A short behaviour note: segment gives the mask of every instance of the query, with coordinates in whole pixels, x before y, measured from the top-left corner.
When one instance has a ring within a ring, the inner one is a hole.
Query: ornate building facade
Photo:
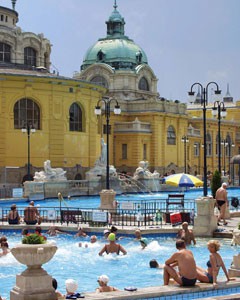
[[[100,150],[100,145],[96,135],[97,131],[94,112],[94,108],[97,102],[106,92],[105,88],[92,83],[65,77],[49,71],[50,67],[51,42],[41,34],[35,34],[31,32],[24,32],[16,25],[18,21],[18,13],[13,9],[0,7],[0,164],[1,176],[0,180],[1,184],[12,183],[21,183],[28,177],[32,178],[35,172],[43,168],[44,161],[50,159],[53,167],[64,167],[67,172],[68,179],[83,178],[85,171],[94,164],[96,155]],[[29,129],[28,133],[23,134],[22,129]],[[27,169],[30,164],[30,170]]]
[[[119,12],[115,1],[113,11],[107,21],[106,37],[100,39],[87,51],[79,72],[72,79],[50,72],[51,42],[42,35],[24,31],[17,27],[18,15],[15,9],[0,7],[0,153],[1,183],[20,183],[27,177],[28,147],[28,137],[20,130],[28,125],[35,128],[37,132],[29,135],[30,151],[31,175],[43,168],[43,161],[50,159],[53,167],[61,167],[67,170],[67,179],[84,179],[86,171],[93,166],[101,150],[101,137],[106,141],[106,119],[104,113],[98,118],[94,113],[94,108],[104,95],[118,101],[122,111],[120,115],[110,114],[111,130],[109,144],[110,163],[116,167],[117,171],[133,173],[141,160],[148,160],[150,172],[156,170],[161,174],[174,171],[180,172],[185,170],[189,173],[203,174],[203,125],[201,101],[199,94],[194,104],[187,104],[162,98],[157,89],[157,79],[153,69],[149,66],[147,55],[144,50],[125,34],[125,21]],[[226,119],[221,120],[221,138],[229,142],[222,152],[222,165],[228,170],[230,157],[240,152],[239,101],[234,103],[228,90],[224,101],[228,112]],[[207,111],[207,160],[208,170],[213,171],[218,167],[218,153],[217,148],[218,122],[211,115],[212,102],[208,104]],[[188,137],[186,144],[182,141],[184,136]]]
[[[107,33],[105,38],[100,38],[87,52],[84,58],[80,73],[75,75],[76,78],[100,84],[108,89],[108,96],[117,100],[121,107],[122,113],[117,117],[112,113],[111,120],[110,151],[110,162],[116,167],[119,172],[128,172],[133,173],[141,160],[147,160],[152,171],[155,169],[162,174],[173,169],[180,172],[184,155],[180,137],[186,133],[188,121],[186,105],[177,101],[170,101],[160,96],[157,90],[157,79],[152,68],[148,64],[147,56],[142,48],[133,42],[134,41],[125,35],[125,23],[124,18],[120,15],[115,2],[113,11],[106,23],[107,25]],[[103,114],[101,121],[105,124],[105,119]],[[98,135],[104,135],[103,129]]]
[[[107,22],[107,32],[105,38],[101,38],[87,51],[82,64],[80,73],[75,75],[77,79],[82,79],[100,84],[108,89],[108,96],[116,99],[121,106],[122,114],[116,118],[113,114],[111,118],[110,154],[111,162],[118,170],[132,173],[140,160],[148,160],[151,170],[156,170],[161,174],[173,171],[177,172],[185,170],[185,164],[188,173],[203,174],[203,153],[201,145],[203,144],[203,126],[202,111],[200,95],[197,95],[195,103],[190,105],[168,100],[160,96],[157,90],[157,79],[152,68],[148,64],[147,56],[143,49],[136,44],[130,38],[125,35],[125,21],[119,12],[115,0],[114,9]],[[224,101],[228,111],[227,118],[222,121],[221,134],[222,138],[227,138],[230,143],[234,142],[237,147],[228,149],[225,169],[229,169],[229,158],[239,150],[239,124],[237,115],[239,114],[239,101],[235,105],[228,91]],[[217,123],[211,115],[211,108],[213,104],[209,104],[207,111],[208,143],[208,153],[207,158],[208,169],[213,171],[217,168],[218,154],[216,149]],[[186,146],[183,140],[184,135],[188,137]],[[102,123],[106,122],[103,114]],[[222,152],[222,160],[226,152]],[[105,135],[102,130],[99,135]]]

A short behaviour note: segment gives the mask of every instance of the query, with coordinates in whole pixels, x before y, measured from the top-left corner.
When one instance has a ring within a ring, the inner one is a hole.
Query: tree
[[[213,175],[211,183],[211,189],[213,198],[215,198],[215,196],[217,189],[221,187],[221,175],[219,171],[217,170],[216,170]]]

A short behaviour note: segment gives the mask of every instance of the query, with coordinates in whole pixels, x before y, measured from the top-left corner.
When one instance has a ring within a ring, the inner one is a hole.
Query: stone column
[[[197,205],[197,216],[194,221],[194,234],[197,236],[204,236],[209,237],[207,236],[212,236],[214,231],[217,229],[217,219],[215,215],[214,214],[214,207],[215,201],[216,200],[211,197],[202,197],[195,200]]]
[[[98,208],[105,210],[110,210],[112,212],[116,212],[117,207],[115,198],[116,192],[112,189],[108,190],[103,190],[98,194],[100,194],[100,198],[101,202],[100,203],[100,207]]]

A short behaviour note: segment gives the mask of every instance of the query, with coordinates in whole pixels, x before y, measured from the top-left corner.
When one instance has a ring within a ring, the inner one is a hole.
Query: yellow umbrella
[[[202,181],[195,176],[188,174],[182,173],[178,173],[180,174],[173,174],[166,177],[165,177],[164,181],[165,183],[173,186],[184,187],[196,187],[203,186],[203,181]]]

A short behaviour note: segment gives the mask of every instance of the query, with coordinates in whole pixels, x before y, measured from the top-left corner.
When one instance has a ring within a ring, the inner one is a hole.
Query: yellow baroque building
[[[187,105],[176,100],[172,101],[161,97],[157,90],[157,79],[152,68],[148,64],[147,56],[143,49],[125,34],[125,20],[118,11],[116,1],[113,10],[106,23],[107,27],[107,33],[105,38],[101,38],[89,48],[85,56],[79,73],[74,77],[99,84],[109,89],[107,95],[117,100],[121,107],[123,113],[117,117],[112,114],[111,119],[110,152],[110,160],[119,172],[133,173],[141,160],[147,160],[151,171],[157,170],[161,175],[171,172],[180,172],[184,171],[194,174],[203,174],[203,152],[202,148],[203,140],[203,112],[198,92],[195,103]],[[228,111],[226,119],[221,120],[221,139],[226,139],[231,147],[222,152],[220,160],[224,160],[225,151],[225,170],[229,170],[229,158],[239,152],[240,133],[239,126],[239,102],[233,103],[229,90],[223,100]],[[218,128],[218,122],[211,115],[213,103],[209,103],[207,110],[207,162],[209,172],[218,169],[218,154],[216,146],[216,140]],[[183,137],[187,137],[185,144]],[[102,122],[106,120],[103,115]],[[235,148],[232,147],[234,141]]]
[[[18,14],[14,9],[0,7],[0,41],[0,153],[1,183],[20,183],[28,178],[28,163],[30,160],[30,176],[43,168],[43,161],[50,160],[53,167],[60,167],[67,171],[67,179],[84,179],[86,171],[92,168],[101,151],[101,137],[106,141],[106,117],[102,106],[102,116],[95,117],[94,108],[104,95],[113,99],[111,104],[109,147],[110,164],[114,165],[119,173],[124,172],[133,174],[141,160],[148,161],[150,171],[157,170],[161,175],[171,172],[185,172],[203,175],[203,123],[201,102],[198,94],[195,102],[191,104],[181,103],[177,100],[173,101],[162,97],[157,90],[157,79],[152,68],[149,66],[147,56],[143,49],[125,34],[125,21],[117,9],[116,1],[113,10],[107,21],[107,33],[105,38],[100,38],[86,53],[79,73],[75,74],[73,79],[61,76],[56,72],[50,72],[51,62],[50,63],[51,46],[50,41],[41,34],[37,35],[30,32],[24,32],[17,26]],[[224,100],[227,110],[227,118],[221,120],[221,139],[225,140],[226,144],[221,154],[221,163],[225,170],[229,170],[230,157],[240,152],[239,100],[235,104],[228,91]],[[207,169],[212,172],[218,168],[218,121],[211,116],[213,103],[209,103],[207,110]],[[121,115],[114,115],[113,111],[115,99],[121,108]],[[23,134],[22,129],[27,126],[36,129],[36,133]],[[187,137],[185,143],[183,137]]]
[[[55,72],[49,73],[51,44],[42,34],[38,35],[29,32],[25,33],[20,28],[15,26],[18,20],[18,15],[16,10],[0,7],[1,22],[0,31],[0,153],[1,183],[20,183],[28,178],[28,162],[30,162],[30,173],[32,178],[35,172],[43,169],[43,161],[50,160],[53,167],[62,167],[67,170],[68,179],[82,178],[84,174],[95,162],[96,154],[100,152],[100,145],[96,133],[98,129],[94,109],[97,102],[106,93],[106,88],[80,80],[60,76]],[[23,129],[29,129],[28,133],[22,133]]]

